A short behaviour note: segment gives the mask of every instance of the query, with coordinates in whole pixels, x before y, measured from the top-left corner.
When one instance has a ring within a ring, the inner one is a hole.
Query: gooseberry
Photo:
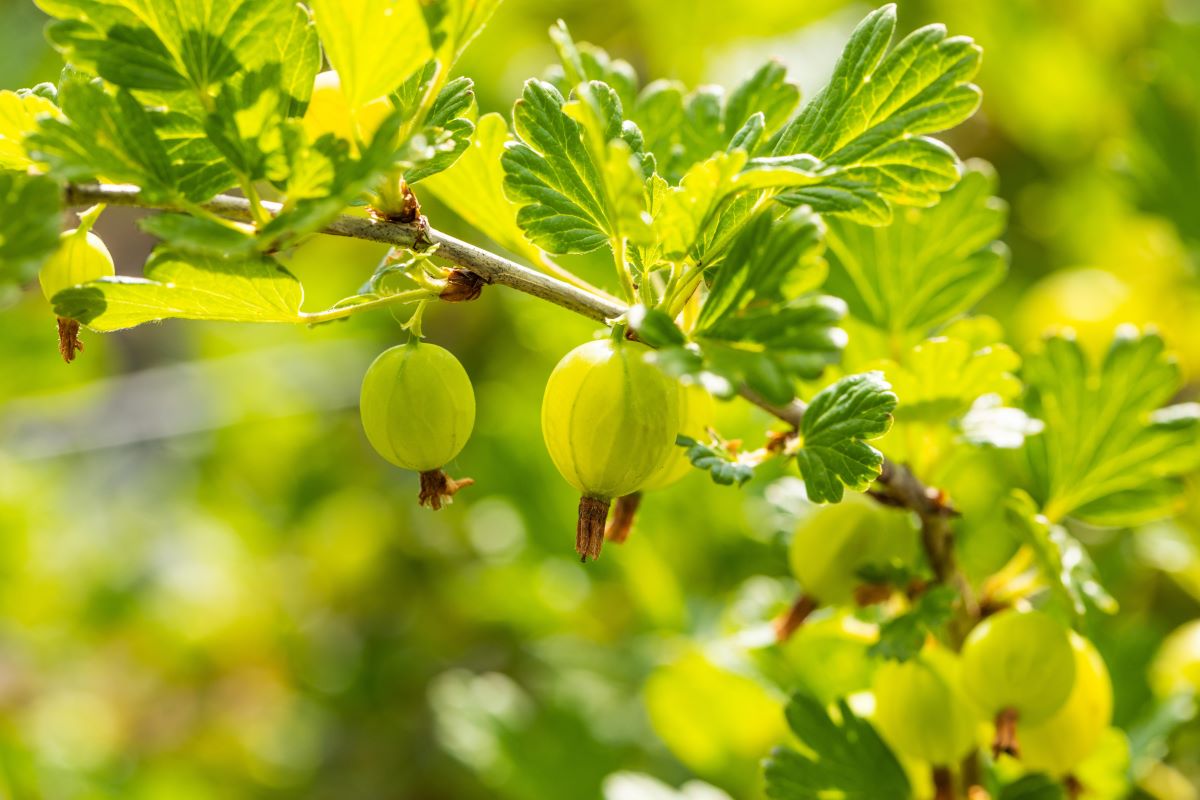
[[[586,343],[569,352],[554,369],[546,385],[542,408],[542,427],[547,449],[560,474],[581,493],[577,526],[576,549],[583,559],[598,557],[603,541],[605,522],[611,499],[638,491],[674,452],[679,423],[679,388],[676,382],[644,358],[649,349],[640,343],[605,339]]]
[[[414,338],[410,343],[392,348],[379,355],[368,369],[362,384],[360,406],[363,428],[370,443],[381,456],[396,466],[419,472],[421,481],[419,502],[436,510],[460,489],[474,482],[469,479],[451,480],[441,468],[460,453],[471,433],[475,415],[475,401],[470,379],[459,361],[448,351],[436,345],[420,342]]]
[[[962,650],[962,678],[964,691],[981,712],[996,721],[996,734],[992,749],[997,756],[1003,752],[1015,756],[1021,754],[1016,731],[1018,722],[1026,726],[1037,725],[1053,716],[1066,702],[1075,680],[1075,657],[1067,629],[1055,619],[1039,611],[1019,611],[1009,609],[983,620],[969,635]]]
[[[60,247],[43,265],[39,274],[39,281],[44,295],[49,302],[61,291],[84,283],[115,274],[114,261],[103,241],[86,227],[68,230],[62,234]],[[65,362],[71,363],[83,345],[79,338],[80,323],[72,319],[58,318],[59,350]]]
[[[1103,659],[1092,644],[1082,636],[1071,631],[1070,640],[1075,663],[1074,684],[1066,701],[1050,718],[1036,725],[1026,726],[1021,733],[1021,760],[1027,768],[1057,776],[1069,774],[1095,751],[1111,721],[1113,701],[1112,683]]]
[[[875,725],[893,748],[904,755],[938,766],[953,766],[971,750],[975,743],[975,718],[961,690],[959,659],[955,654],[935,645],[927,645],[917,657],[903,663],[890,661],[879,666],[875,673],[872,689],[875,699]]]

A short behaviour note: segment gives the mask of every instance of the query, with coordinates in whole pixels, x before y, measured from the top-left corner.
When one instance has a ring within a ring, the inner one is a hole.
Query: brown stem
[[[782,643],[791,637],[814,611],[819,607],[819,602],[814,598],[802,592],[785,613],[774,619],[773,624],[777,642]]]
[[[1017,734],[1018,712],[1012,708],[1007,708],[1002,710],[997,714],[995,722],[996,730],[992,746],[993,757],[997,758],[1002,754],[1006,754],[1018,759],[1020,755],[1020,748]]]
[[[590,497],[585,495],[581,497],[578,512],[576,550],[585,564],[589,558],[594,559],[599,557],[604,539],[606,519],[611,501],[606,498]]]
[[[80,323],[74,320],[62,318],[58,318],[57,323],[59,351],[65,363],[74,362],[77,352],[84,350],[83,342],[79,339]]]
[[[935,793],[934,800],[955,800],[955,790],[954,777],[952,772],[948,767],[942,766],[935,766],[932,770],[932,781]]]
[[[633,526],[642,498],[641,492],[635,492],[617,499],[610,519],[605,530],[605,539],[618,544],[625,542]]]
[[[420,472],[420,483],[419,504],[435,510],[440,510],[443,504],[450,504],[454,495],[461,489],[473,485],[474,480],[470,478],[452,479],[441,469]]]

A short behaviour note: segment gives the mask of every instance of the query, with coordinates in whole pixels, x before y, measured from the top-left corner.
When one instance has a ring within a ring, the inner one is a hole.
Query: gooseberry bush
[[[374,362],[362,382],[361,415],[367,440],[392,465],[420,473],[420,502],[437,510],[472,482],[442,471],[469,443],[476,407],[468,373],[451,353],[422,339],[421,316],[442,302],[472,302],[489,286],[505,286],[595,320],[599,336],[568,351],[547,381],[541,419],[548,456],[579,496],[575,549],[586,562],[635,534],[638,503],[697,468],[721,485],[744,485],[765,465],[790,464],[803,482],[802,502],[792,504],[787,558],[800,593],[773,621],[778,648],[825,615],[867,627],[872,678],[829,696],[801,690],[780,710],[792,732],[765,762],[765,791],[771,798],[1100,797],[1121,779],[1121,734],[1110,730],[1113,691],[1103,660],[1085,636],[1087,618],[1116,612],[1072,526],[1123,527],[1172,514],[1183,476],[1198,465],[1200,408],[1172,402],[1181,376],[1156,333],[1122,328],[1098,362],[1064,331],[1021,358],[992,320],[971,311],[1006,276],[1005,215],[993,171],[932,137],[969,119],[979,104],[977,45],[934,24],[897,38],[894,6],[874,10],[853,31],[826,87],[805,101],[775,60],[727,89],[641,81],[629,64],[574,40],[562,22],[549,32],[560,62],[525,84],[509,115],[477,113],[471,81],[454,66],[500,0],[216,0],[188,5],[157,0],[36,0],[53,19],[46,33],[67,63],[58,82],[0,94],[0,281],[7,290],[41,279],[68,363],[90,337],[169,318],[316,325],[388,309],[403,319],[401,341]],[[353,236],[393,246],[379,265],[361,264],[362,290],[324,310],[305,310],[302,286],[278,258],[315,235]],[[137,223],[159,241],[138,277],[119,275],[92,225],[113,204],[157,209]],[[758,442],[730,441],[714,427],[714,400],[754,403],[779,420]],[[958,565],[958,538],[969,527],[1020,543],[993,574],[969,575]],[[1018,465],[1006,495],[978,499],[955,481],[984,452]],[[436,197],[495,251],[444,235],[422,212],[421,198]],[[574,274],[566,257],[593,253],[612,261],[607,290]],[[650,690],[695,705],[687,666],[657,675]]]

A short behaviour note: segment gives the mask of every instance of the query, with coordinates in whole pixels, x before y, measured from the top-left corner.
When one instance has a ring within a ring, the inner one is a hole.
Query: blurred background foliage
[[[498,288],[471,305],[433,308],[425,333],[458,354],[474,378],[479,408],[476,435],[451,470],[478,481],[454,506],[436,515],[415,507],[415,479],[373,454],[359,428],[356,392],[367,362],[402,335],[387,312],[313,329],[167,323],[106,337],[87,335],[85,356],[68,368],[57,357],[52,318],[39,291],[7,299],[0,331],[0,796],[19,798],[538,798],[754,798],[762,792],[758,759],[784,736],[780,701],[798,685],[830,699],[869,685],[868,636],[857,619],[824,613],[781,649],[770,645],[769,620],[795,595],[785,556],[796,491],[794,478],[766,473],[740,491],[714,486],[700,473],[647,501],[635,535],[594,564],[579,565],[571,549],[575,499],[543,450],[538,420],[542,386],[556,360],[595,328],[566,312]],[[993,162],[1010,209],[1011,276],[984,304],[1020,351],[1052,328],[1070,326],[1096,350],[1122,321],[1158,325],[1184,365],[1194,400],[1200,374],[1200,3],[1193,0],[905,0],[900,7],[902,29],[940,20],[985,46],[983,112],[950,137],[959,154]],[[545,29],[561,16],[577,35],[629,60],[644,77],[733,84],[768,55],[780,56],[809,97],[822,85],[848,33],[869,6],[837,0],[609,0],[507,0],[460,67],[475,80],[481,110],[507,112],[523,81],[554,60]],[[1175,629],[1200,615],[1200,489],[1177,519],[1130,531],[1079,530],[1123,612],[1089,629],[1114,673],[1117,724],[1130,735],[1137,797],[1200,798],[1200,728],[1188,696],[1200,685],[1200,628]],[[308,289],[311,309],[355,291],[383,253],[371,244],[316,238],[288,257]],[[43,42],[40,13],[24,0],[0,1],[0,86],[15,87],[56,79],[59,61]],[[928,475],[968,508],[992,508],[1005,488],[1003,459],[980,454]],[[1013,551],[1012,536],[982,513],[963,533],[966,569],[981,578]],[[123,272],[136,274],[149,246],[129,211],[110,210],[98,226]],[[720,410],[725,435],[759,437],[768,419],[734,403]],[[478,238],[430,200],[425,209],[437,227]]]

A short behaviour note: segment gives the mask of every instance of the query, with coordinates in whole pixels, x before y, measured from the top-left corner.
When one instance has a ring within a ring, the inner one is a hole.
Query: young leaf
[[[1053,589],[1077,615],[1083,616],[1090,605],[1107,614],[1115,613],[1118,607],[1116,602],[1098,580],[1095,567],[1085,548],[1061,525],[1053,524],[1044,516],[1038,513],[1036,505],[1029,495],[1018,489],[1013,491],[1007,502],[1008,517],[1031,548]]]
[[[38,126],[37,120],[39,116],[57,114],[58,108],[54,103],[47,99],[38,95],[26,92],[21,93],[5,90],[0,92],[0,169],[25,171],[34,164],[26,149],[24,140],[27,135],[37,130]]]
[[[910,610],[886,621],[880,626],[879,640],[870,647],[869,654],[874,657],[905,662],[919,654],[928,636],[937,631],[950,619],[957,596],[956,590],[951,586],[938,585],[921,594]]]
[[[881,472],[883,455],[865,441],[880,437],[889,430],[898,400],[879,372],[848,376],[820,392],[809,405],[802,422],[802,447],[794,454],[811,500],[816,503],[839,502],[846,488],[856,491],[864,491]]]
[[[313,43],[298,44],[306,27],[296,27],[299,21],[297,5],[289,0],[212,0],[202,3],[181,3],[170,0],[37,0],[39,7],[59,20],[48,25],[47,35],[72,65],[91,70],[111,83],[128,89],[162,92],[193,90],[203,95],[241,71],[256,69],[286,56],[311,65]],[[297,100],[306,99],[311,88],[311,75],[309,86],[297,86]]]
[[[847,301],[852,316],[897,337],[910,333],[922,339],[939,326],[966,311],[1002,280],[1007,268],[1007,252],[996,239],[1004,230],[1007,213],[1005,204],[994,196],[995,174],[984,162],[972,162],[958,185],[941,197],[937,205],[927,210],[904,209],[885,227],[872,227],[839,217],[826,218],[830,273],[826,289]]]
[[[552,254],[588,253],[626,235],[642,215],[644,205],[638,160],[622,126],[620,101],[607,85],[596,83],[587,84],[593,99],[579,102],[574,116],[563,107],[567,102],[552,84],[530,79],[512,113],[519,141],[509,144],[502,159],[505,191],[510,200],[523,205],[518,214],[518,224],[533,243]],[[607,116],[596,121],[592,114],[598,105]]]
[[[1122,328],[1098,367],[1092,368],[1078,342],[1057,335],[1046,340],[1040,353],[1026,359],[1024,375],[1030,389],[1025,406],[1030,414],[1046,423],[1044,432],[1027,440],[1026,447],[1036,495],[1047,518],[1054,523],[1070,516],[1097,525],[1123,526],[1140,523],[1168,514],[1181,490],[1180,477],[1200,464],[1200,404],[1188,403],[1166,406],[1181,384],[1180,368],[1165,354],[1165,345],[1159,335]]]
[[[676,444],[687,449],[687,456],[692,465],[699,469],[709,472],[714,483],[722,485],[734,485],[741,486],[754,476],[754,465],[738,460],[737,456],[724,448],[701,442],[679,433]]]
[[[377,98],[390,94],[434,55],[419,0],[312,0],[311,4],[322,44],[330,63],[338,73],[350,109],[358,109]]]
[[[417,155],[408,157],[404,178],[411,185],[441,172],[454,165],[470,146],[471,137],[475,130],[475,124],[464,115],[469,114],[474,104],[473,82],[467,78],[458,78],[445,86],[436,98],[425,121],[425,128],[408,143],[408,150]]]
[[[949,148],[926,135],[952,128],[972,115],[979,104],[980,92],[970,81],[979,67],[981,51],[968,37],[949,37],[943,25],[930,25],[913,32],[888,52],[896,24],[896,7],[892,3],[871,13],[856,28],[842,54],[830,82],[802,111],[771,139],[770,150],[774,155],[807,154],[836,169],[836,173],[818,187],[790,192],[783,199],[792,204],[808,204],[818,211],[847,214],[873,225],[889,221],[892,204],[927,206],[936,203],[939,194],[951,188],[959,179],[957,158]]]
[[[501,0],[426,0],[421,5],[429,32],[431,44],[446,69],[455,63],[460,55],[487,23],[500,4]]]
[[[0,289],[23,284],[35,275],[42,262],[58,248],[61,221],[60,206],[60,189],[56,182],[46,177],[5,171],[0,173]]]
[[[815,698],[797,692],[786,708],[787,722],[803,749],[775,748],[765,765],[766,795],[773,800],[823,800],[831,796],[848,800],[909,800],[911,789],[905,771],[891,751],[868,722],[855,715],[845,701],[838,701],[836,718]]]
[[[145,278],[116,277],[103,279],[59,292],[53,299],[56,313],[61,317],[73,319],[98,331],[113,331],[168,318],[246,322],[303,322],[300,310],[303,294],[300,283],[271,257],[254,255],[229,260],[215,255],[179,254],[168,249],[158,249],[144,267]]]

